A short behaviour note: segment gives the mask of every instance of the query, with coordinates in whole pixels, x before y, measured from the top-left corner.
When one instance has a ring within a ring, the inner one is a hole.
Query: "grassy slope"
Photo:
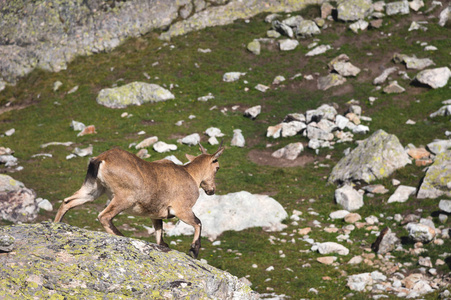
[[[60,200],[78,189],[85,175],[87,158],[64,159],[75,146],[86,147],[92,143],[96,155],[114,146],[125,148],[131,143],[153,135],[166,142],[176,143],[177,138],[196,132],[201,133],[211,126],[219,127],[225,134],[226,151],[221,158],[221,170],[217,176],[218,194],[247,190],[253,193],[269,193],[291,213],[294,208],[304,212],[299,226],[289,226],[284,233],[265,233],[259,228],[236,232],[227,232],[220,237],[222,244],[217,248],[204,238],[200,258],[239,277],[248,275],[254,289],[259,292],[271,291],[297,298],[311,296],[307,291],[313,287],[319,291],[318,298],[339,298],[349,293],[343,271],[352,274],[374,270],[368,266],[351,267],[345,264],[352,256],[361,254],[376,238],[361,228],[350,233],[354,243],[346,245],[352,252],[347,256],[338,258],[339,267],[321,265],[315,261],[319,254],[299,252],[311,248],[302,240],[296,229],[313,225],[312,220],[319,220],[324,227],[333,224],[340,228],[345,222],[328,220],[329,213],[341,208],[334,203],[333,194],[335,187],[325,183],[331,169],[318,167],[316,162],[303,167],[281,168],[255,165],[246,156],[251,149],[265,150],[267,143],[273,144],[272,151],[294,141],[308,142],[300,136],[276,140],[266,138],[266,126],[278,124],[288,112],[304,112],[325,103],[337,103],[342,113],[346,108],[345,103],[351,99],[360,100],[365,115],[372,116],[371,131],[382,129],[397,136],[403,144],[424,145],[436,138],[444,138],[444,130],[449,128],[449,118],[430,119],[427,115],[441,107],[441,101],[450,98],[449,85],[436,91],[412,86],[406,81],[397,81],[408,90],[403,95],[387,95],[375,90],[370,81],[381,72],[380,66],[392,66],[391,56],[396,52],[432,58],[438,66],[449,65],[449,28],[439,28],[433,18],[426,34],[420,31],[408,32],[409,17],[386,18],[382,29],[365,31],[358,36],[349,31],[344,24],[335,23],[318,37],[324,43],[333,45],[334,49],[320,56],[307,59],[304,55],[311,40],[301,40],[301,46],[290,52],[279,52],[275,46],[264,46],[260,56],[251,55],[244,46],[254,38],[264,37],[269,26],[260,15],[249,22],[239,21],[229,26],[211,28],[176,38],[168,44],[158,40],[156,32],[129,41],[111,53],[78,58],[66,70],[59,73],[34,72],[13,87],[9,87],[0,94],[1,106],[9,102],[13,105],[31,104],[24,109],[11,111],[0,115],[0,133],[15,127],[16,133],[11,137],[2,137],[0,144],[14,150],[24,170],[11,175],[35,190],[40,197],[47,198],[58,208]],[[176,100],[118,110],[109,109],[95,104],[96,95],[103,88],[134,82],[142,81],[165,85],[175,84]],[[302,79],[288,80],[281,86],[262,93],[253,88],[258,82],[269,86],[275,76],[282,75],[289,78],[296,73],[327,75],[327,62],[341,53],[346,53],[354,64],[365,70],[355,79],[349,79],[347,84],[324,92],[316,90],[315,84]],[[436,210],[439,199],[419,201],[413,198],[404,204],[386,204],[388,194],[365,199],[365,207],[358,212],[364,217],[371,215],[392,216],[396,213],[416,212],[426,217]],[[64,220],[70,224],[95,230],[102,230],[95,217],[106,202],[103,197],[95,202],[70,211]],[[397,178],[407,185],[418,186],[424,174],[421,167],[410,166],[381,181],[392,193],[391,178]],[[151,226],[150,220],[145,218],[130,219],[124,214],[114,219],[117,225],[127,224],[137,230],[121,230],[127,235],[154,241],[153,236],[148,238],[142,225]],[[321,150],[315,160],[332,166],[340,159],[345,148],[356,147],[354,143],[336,146],[334,150]],[[95,125],[98,134],[79,138],[69,126],[71,119]],[[228,147],[235,128],[241,128],[249,146],[243,149]],[[221,76],[227,71],[248,72],[244,78],[247,82],[224,83]],[[259,104],[263,106],[262,113],[255,121],[242,117],[243,109]],[[309,236],[318,241],[335,241],[335,236],[315,227]],[[451,245],[448,239],[443,246],[425,245],[433,261]],[[181,145],[173,154],[185,162],[184,153],[198,154],[198,148]],[[170,241],[181,240],[173,248],[183,251],[188,249],[191,237],[165,238]],[[71,147],[56,146],[41,149],[39,145],[54,141],[74,141]],[[440,49],[427,55],[416,41],[426,41]],[[380,218],[402,237],[407,232],[397,223]],[[217,98],[206,103],[195,100],[210,92]],[[52,159],[32,158],[33,153],[52,153]],[[52,219],[55,214],[42,211],[38,220]],[[53,92],[52,86],[57,79],[64,83],[58,92]],[[166,157],[151,150],[151,160]],[[205,54],[198,52],[198,48],[210,48],[213,52]],[[368,96],[378,97],[374,106],[369,105]],[[321,215],[313,217],[307,213],[310,207]],[[449,266],[438,267],[439,272],[449,273]],[[130,119],[119,117],[125,111],[133,115]],[[67,91],[77,85],[79,91],[68,95]],[[407,118],[417,121],[416,125],[405,125]],[[179,120],[186,120],[180,128],[173,124]],[[146,136],[136,135],[141,129],[147,132]],[[271,272],[263,271],[271,265],[276,269]],[[314,156],[313,151],[306,149],[305,155]],[[216,148],[207,145],[203,136],[204,145],[211,151]],[[225,115],[219,111],[224,107],[229,110]],[[305,12],[313,16],[317,8]],[[236,112],[230,108],[235,105],[241,105]],[[418,72],[407,70],[412,78]],[[148,81],[142,72],[149,74],[152,79]],[[197,115],[194,120],[187,119],[190,114]],[[275,237],[273,245],[268,240],[271,235]],[[408,262],[411,257],[397,257]],[[331,160],[324,159],[327,154],[331,154]],[[287,256],[280,258],[280,250]],[[321,280],[328,275],[332,280]],[[310,262],[311,268],[302,267]],[[215,104],[218,108],[210,111]]]

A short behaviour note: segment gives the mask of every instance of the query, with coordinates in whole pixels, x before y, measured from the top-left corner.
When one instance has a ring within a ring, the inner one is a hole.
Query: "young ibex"
[[[112,220],[116,215],[125,210],[137,215],[150,217],[154,226],[157,245],[168,246],[162,239],[163,219],[177,217],[184,222],[194,227],[195,231],[193,242],[190,249],[190,255],[197,258],[201,244],[201,222],[191,210],[199,196],[199,185],[209,195],[213,195],[215,191],[215,175],[219,168],[218,158],[224,151],[222,144],[214,154],[209,155],[199,142],[202,154],[198,156],[186,155],[190,162],[184,166],[177,165],[166,159],[150,162],[145,161],[126,151],[116,148],[109,150],[90,160],[85,180],[81,188],[71,196],[65,199],[61,205],[55,218],[55,222],[60,222],[67,211],[72,208],[94,200],[105,192],[110,200],[108,206],[97,216],[100,222],[108,233],[118,235],[123,235],[113,224]]]

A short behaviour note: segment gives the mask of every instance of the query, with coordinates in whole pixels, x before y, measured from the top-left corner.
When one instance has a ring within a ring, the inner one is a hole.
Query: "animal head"
[[[198,156],[194,156],[187,154],[185,155],[191,163],[195,162],[200,165],[198,171],[201,178],[200,187],[204,190],[207,195],[211,195],[215,194],[215,188],[216,190],[215,181],[215,176],[220,167],[219,166],[218,158],[223,152],[225,148],[223,147],[221,141],[221,144],[217,151],[213,154],[208,154],[204,147],[199,143],[200,151],[201,149],[202,154]]]

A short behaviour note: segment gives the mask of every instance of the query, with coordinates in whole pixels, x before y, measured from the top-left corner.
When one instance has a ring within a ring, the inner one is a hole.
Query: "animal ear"
[[[198,142],[199,148],[202,154],[207,154],[207,152],[205,148],[201,145],[200,141]]]
[[[192,161],[197,157],[194,156],[189,154],[185,154],[186,158],[191,162]]]

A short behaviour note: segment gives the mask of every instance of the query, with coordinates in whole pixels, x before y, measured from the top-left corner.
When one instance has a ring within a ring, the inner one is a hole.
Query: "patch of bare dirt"
[[[271,155],[273,151],[269,150],[261,150],[253,149],[248,154],[248,158],[253,162],[259,165],[264,165],[278,167],[295,167],[304,166],[307,164],[312,163],[315,159],[315,157],[310,155],[303,155],[294,160],[290,160],[286,159],[272,157]]]

